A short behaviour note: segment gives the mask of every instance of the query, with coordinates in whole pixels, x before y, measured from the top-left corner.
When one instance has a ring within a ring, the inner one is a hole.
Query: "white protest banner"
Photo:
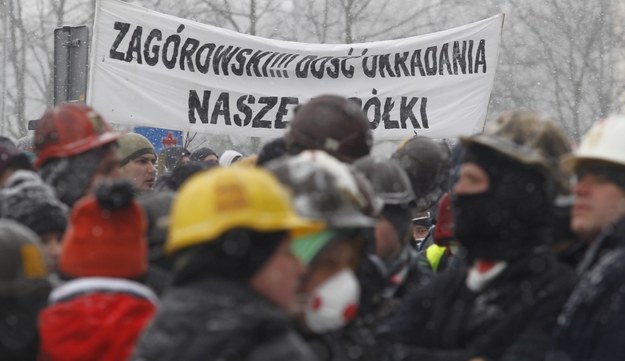
[[[453,29],[404,39],[354,44],[312,44],[281,41],[246,35],[155,12],[138,6],[115,0],[99,0],[93,32],[88,102],[110,122],[227,135],[278,136],[285,130],[296,106],[320,94],[338,94],[355,100],[368,115],[375,139],[404,139],[415,134],[436,138],[452,137],[482,131],[496,69],[503,14]]]

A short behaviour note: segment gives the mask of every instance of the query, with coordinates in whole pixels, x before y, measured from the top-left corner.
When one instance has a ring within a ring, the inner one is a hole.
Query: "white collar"
[[[150,288],[135,281],[117,278],[97,277],[85,277],[69,281],[51,292],[48,302],[51,304],[78,294],[85,293],[102,291],[107,292],[117,292],[133,294],[140,297],[145,298],[155,304],[158,302],[158,298]]]

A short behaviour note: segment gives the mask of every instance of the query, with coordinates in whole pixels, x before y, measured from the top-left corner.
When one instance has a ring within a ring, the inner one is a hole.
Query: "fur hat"
[[[72,212],[70,226],[64,237],[59,266],[61,272],[67,277],[81,277],[98,276],[102,277],[139,278],[144,275],[147,269],[147,250],[146,231],[147,225],[145,216],[140,206],[133,198],[133,186],[126,181],[115,181],[99,185],[95,195],[86,196],[78,202]]]
[[[145,154],[152,154],[156,157],[156,152],[153,146],[147,138],[142,135],[135,133],[125,133],[118,141],[119,146],[118,151],[119,158],[122,166],[126,165],[131,161]]]
[[[63,233],[67,225],[68,207],[57,199],[53,189],[42,181],[37,174],[32,171],[22,170],[18,170],[8,178],[7,183],[4,188],[0,191],[0,215],[2,218],[11,219],[21,223],[40,235],[49,232],[56,232]]]

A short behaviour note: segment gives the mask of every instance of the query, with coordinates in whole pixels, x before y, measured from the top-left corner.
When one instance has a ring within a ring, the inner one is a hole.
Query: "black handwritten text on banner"
[[[321,94],[340,94],[357,102],[367,114],[376,139],[401,139],[416,134],[434,137],[450,137],[479,131],[483,124],[497,61],[502,15],[450,30],[406,39],[358,44],[310,44],[278,41],[245,35],[158,13],[115,0],[101,0],[96,14],[88,102],[103,114],[110,122],[223,134],[277,136],[287,128],[295,106]]]

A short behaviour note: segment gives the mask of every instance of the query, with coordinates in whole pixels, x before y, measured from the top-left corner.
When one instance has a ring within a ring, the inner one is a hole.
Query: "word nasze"
[[[216,125],[221,124],[228,126],[275,129],[285,129],[288,123],[287,116],[301,101],[296,97],[288,97],[266,96],[259,97],[249,94],[232,97],[229,92],[214,93],[209,90],[205,90],[200,94],[195,90],[190,90],[188,100],[188,119],[191,124],[203,123]],[[429,129],[429,123],[427,113],[427,97],[395,97],[379,98],[374,96],[366,99],[356,98],[348,98],[360,106],[370,119],[370,129],[377,129],[381,123],[384,129]],[[391,115],[393,112],[400,115],[394,119]]]

